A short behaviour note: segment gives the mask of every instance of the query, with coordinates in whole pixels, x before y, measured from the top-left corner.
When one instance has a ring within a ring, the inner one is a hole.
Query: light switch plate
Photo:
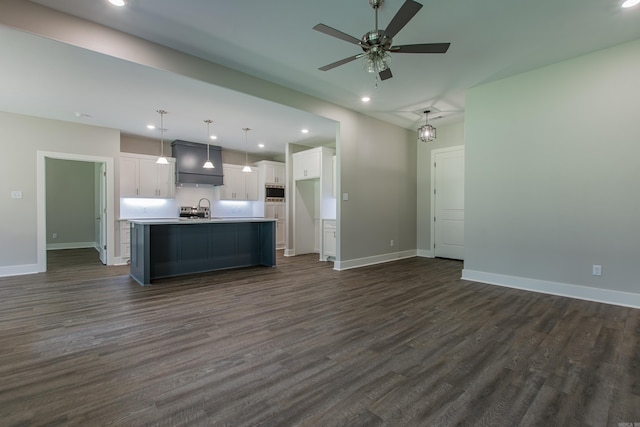
[[[13,190],[15,191],[11,191],[11,198],[14,199],[22,199],[23,195],[22,191],[17,191]]]
[[[343,201],[347,201],[349,200],[349,196],[348,193],[343,193],[342,198]]]

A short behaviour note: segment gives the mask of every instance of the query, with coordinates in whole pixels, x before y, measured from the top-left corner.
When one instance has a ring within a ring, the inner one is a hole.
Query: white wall
[[[115,130],[0,112],[0,127],[3,139],[3,154],[0,158],[0,222],[0,275],[32,272],[36,272],[37,256],[37,151],[68,153],[117,159],[119,151],[119,131]],[[19,199],[9,198],[12,190],[22,191],[23,197]],[[115,217],[109,226],[113,229]],[[112,199],[108,203],[116,203]],[[114,183],[117,187],[118,181]]]
[[[419,255],[424,256],[432,256],[432,250],[430,230],[431,226],[431,167],[432,163],[431,154],[432,150],[456,146],[460,146],[464,145],[464,122],[461,121],[449,124],[436,126],[437,134],[436,140],[426,143],[418,142],[417,147],[417,246]]]
[[[640,212],[640,166],[640,127],[638,121],[640,90],[640,40],[611,48],[472,89],[467,95],[466,125],[465,236],[465,277],[472,279],[624,304],[640,306],[638,263],[640,259],[640,231],[638,216]],[[592,277],[592,264],[602,265],[602,277]]]

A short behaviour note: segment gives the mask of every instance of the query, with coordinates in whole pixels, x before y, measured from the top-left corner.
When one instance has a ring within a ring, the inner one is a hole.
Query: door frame
[[[107,258],[107,265],[112,265],[114,258],[114,199],[114,158],[67,153],[42,151],[38,150],[36,154],[37,169],[37,181],[36,185],[37,199],[36,209],[37,219],[37,272],[47,272],[46,232],[46,158],[80,161],[105,164],[107,173],[106,180],[106,191],[101,202],[106,206],[106,213],[105,218],[106,224]]]
[[[429,250],[434,258],[436,257],[435,244],[435,224],[434,220],[435,214],[435,200],[436,202],[435,191],[436,187],[435,178],[436,171],[435,162],[436,155],[450,152],[461,151],[465,152],[465,145],[457,145],[455,146],[436,149],[432,149],[430,156],[431,163],[430,167],[431,171],[430,178],[430,220],[429,218],[430,226],[430,243]]]

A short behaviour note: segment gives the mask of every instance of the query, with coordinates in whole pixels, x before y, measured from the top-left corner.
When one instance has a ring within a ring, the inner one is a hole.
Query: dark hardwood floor
[[[81,425],[326,426],[468,426],[625,426],[640,421],[640,310],[532,293],[460,280],[462,263],[450,260],[414,258],[339,273],[313,255],[285,258],[279,254],[276,268],[257,267],[162,280],[143,288],[127,276],[128,267],[102,267],[93,250],[49,253],[49,273],[0,279],[0,426]]]

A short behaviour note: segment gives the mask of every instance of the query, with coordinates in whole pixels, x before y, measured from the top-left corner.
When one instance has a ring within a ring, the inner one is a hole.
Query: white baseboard
[[[22,265],[8,266],[0,267],[0,277],[12,276],[19,275],[33,274],[38,273],[38,264],[31,264],[27,265]]]
[[[296,256],[295,250],[289,249],[285,249],[284,254],[284,256],[288,257],[292,256]]]
[[[418,257],[434,258],[434,255],[432,250],[418,249],[417,254]]]
[[[417,255],[416,250],[407,250],[409,251],[404,251],[385,254],[344,261],[334,261],[334,270],[344,270],[361,267],[382,263],[394,261],[407,258],[414,257]]]
[[[47,250],[58,250],[68,249],[91,248],[96,248],[96,242],[71,242],[69,243],[59,243],[47,244],[46,247]]]
[[[640,294],[576,285],[563,283],[546,281],[521,277],[504,275],[464,269],[462,271],[462,279],[489,284],[536,292],[579,299],[622,306],[636,308],[640,308]]]
[[[113,259],[113,263],[112,265],[116,266],[127,265],[129,262],[130,258],[128,257],[114,257]]]

